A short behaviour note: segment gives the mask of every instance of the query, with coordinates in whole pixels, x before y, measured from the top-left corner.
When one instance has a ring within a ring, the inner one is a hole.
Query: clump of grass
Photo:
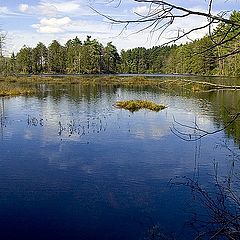
[[[123,109],[128,110],[131,112],[133,112],[137,111],[141,109],[148,109],[152,111],[158,112],[166,108],[166,106],[154,103],[154,102],[143,100],[129,100],[125,101],[120,101],[115,104],[115,107]]]
[[[193,85],[192,87],[192,91],[195,92],[199,92],[201,89],[202,88],[198,85]]]
[[[36,93],[36,90],[30,88],[18,87],[3,87],[5,88],[0,88],[0,97],[11,96],[28,95],[30,95]]]

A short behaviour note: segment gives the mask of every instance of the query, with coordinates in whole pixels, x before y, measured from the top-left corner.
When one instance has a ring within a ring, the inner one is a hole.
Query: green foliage
[[[116,73],[120,62],[120,57],[116,47],[110,42],[105,47],[95,39],[91,40],[91,36],[87,36],[87,39],[82,43],[78,37],[68,40],[64,47],[59,42],[55,40],[47,47],[42,43],[39,43],[35,48],[31,48],[24,46],[17,54],[10,57],[2,57],[0,60],[0,73],[4,75],[19,73],[24,74],[56,73],[61,74],[68,73],[72,74],[79,73],[85,74],[100,73]]]
[[[120,63],[120,57],[118,53],[117,48],[111,43],[113,42],[109,42],[105,48],[104,49],[104,61],[105,65],[104,67],[104,71],[108,73],[112,73],[117,72],[117,68],[119,63]]]
[[[75,39],[70,40],[67,42],[65,47],[66,47],[67,58],[66,63],[66,69],[67,73],[79,73],[81,72],[80,65],[80,52],[82,45],[81,41],[80,41],[77,36]]]
[[[236,54],[231,54],[240,50],[240,28],[238,27],[226,24],[220,24],[215,31],[214,36],[214,40],[217,41],[222,41],[225,43],[217,47],[217,53],[218,57],[220,57],[216,71],[217,74],[222,75],[240,76],[240,53]],[[238,12],[234,11],[232,15],[230,16],[230,20],[240,24],[240,12]],[[220,58],[223,56],[228,56],[225,58]],[[227,37],[225,37],[226,35],[227,33]]]
[[[48,50],[46,46],[42,43],[40,42],[32,51],[32,69],[33,73],[40,73],[45,72],[47,71],[48,61]]]
[[[146,73],[149,69],[149,62],[151,59],[151,57],[149,57],[149,51],[151,51],[144,48],[142,48],[138,47],[140,48],[136,48],[125,51],[123,50],[121,53],[121,68],[120,66],[121,72],[128,73]]]
[[[66,52],[65,54],[66,49],[62,46],[61,45],[58,41],[54,40],[50,45],[48,49],[48,68],[50,72],[59,73],[65,73],[66,67]]]
[[[90,36],[88,36],[86,41],[84,41],[84,43],[81,49],[81,54],[80,52],[81,58],[81,72],[84,73],[90,74],[91,73],[98,73],[102,72],[102,58],[103,46],[95,39],[93,40],[92,41]]]
[[[209,37],[207,36],[203,38],[195,41],[189,44],[185,44],[178,47],[173,50],[168,57],[167,62],[165,69],[165,73],[191,74],[204,75],[211,75],[213,70],[216,66],[216,55],[212,47],[213,44]],[[212,49],[207,51],[203,49]]]
[[[16,58],[16,64],[17,72],[23,73],[26,74],[32,73],[32,49],[26,46],[24,46],[17,55]]]

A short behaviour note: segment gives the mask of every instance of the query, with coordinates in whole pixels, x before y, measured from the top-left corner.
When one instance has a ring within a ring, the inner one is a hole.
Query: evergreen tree
[[[43,43],[39,42],[37,46],[33,49],[32,54],[33,68],[33,72],[36,73],[42,73],[46,71],[47,70],[47,66],[48,50],[47,48]]]
[[[66,70],[66,55],[65,53],[66,51],[65,47],[61,46],[61,45],[58,41],[54,40],[50,45],[48,48],[48,69],[50,72],[59,73],[64,73]]]
[[[32,73],[32,50],[31,48],[24,45],[16,56],[16,67],[18,71],[18,72],[26,74],[28,74]]]
[[[66,65],[67,73],[80,73],[80,49],[82,45],[82,44],[78,37],[74,38],[76,39],[72,39],[67,42],[65,48],[66,46],[66,52],[67,56]]]
[[[111,43],[113,42],[110,42],[106,44],[108,45],[104,48],[104,53],[105,71],[108,73],[113,73],[117,72],[118,65],[120,62],[120,57],[118,53],[117,48]]]

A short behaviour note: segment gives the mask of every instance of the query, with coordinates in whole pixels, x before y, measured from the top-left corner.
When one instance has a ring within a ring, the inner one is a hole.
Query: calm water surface
[[[171,132],[175,129],[180,131],[189,132],[173,120],[190,125],[196,121],[201,128],[212,131],[224,126],[229,120],[226,110],[237,111],[240,107],[240,91],[222,91],[206,93],[196,93],[164,91],[150,88],[139,88],[88,86],[71,85],[51,86],[40,85],[42,92],[39,96],[6,98],[1,99],[0,162],[0,227],[1,239],[112,239],[116,240],[131,239],[148,239],[149,231],[157,228],[166,235],[173,236],[177,239],[193,239],[195,232],[188,224],[194,213],[205,212],[204,208],[195,203],[192,193],[186,188],[171,183],[182,181],[184,176],[199,180],[205,186],[211,187],[214,183],[214,162],[218,163],[221,176],[227,175],[232,163],[232,151],[239,155],[239,121],[227,131],[205,137],[199,142],[185,142]],[[133,113],[114,108],[114,102],[126,99],[146,99],[167,105],[167,109],[157,113],[144,110]]]

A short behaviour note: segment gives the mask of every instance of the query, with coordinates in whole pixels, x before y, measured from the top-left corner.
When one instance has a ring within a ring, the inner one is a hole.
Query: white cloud
[[[0,14],[8,14],[9,12],[8,8],[4,6],[0,6]]]
[[[0,6],[0,17],[7,16],[13,16],[17,14],[15,13],[8,8],[9,7],[4,6]]]
[[[19,5],[19,10],[23,13],[32,14],[36,14],[46,16],[58,16],[64,14],[71,14],[76,12],[80,10],[80,4],[74,1],[69,1],[65,2],[61,1],[57,1],[41,0],[38,5],[29,5],[24,3]]]
[[[29,5],[27,4],[20,4],[19,6],[19,10],[23,13],[24,13],[28,12],[29,8]]]
[[[139,6],[134,8],[133,8],[132,12],[135,13],[142,15],[148,14],[149,12],[149,7],[145,6]]]
[[[33,24],[32,27],[38,30],[37,31],[37,32],[42,33],[61,33],[67,30],[65,28],[71,24],[72,20],[68,17],[64,17],[62,18],[51,18],[49,19],[45,18],[41,19],[39,24]]]
[[[19,7],[20,12],[27,14],[34,15],[40,15],[49,16],[53,16],[57,15],[57,8],[52,5],[47,5],[49,6],[44,5],[30,6],[32,5],[24,4],[20,4]]]
[[[71,1],[65,2],[55,2],[55,3],[52,1],[48,2],[42,3],[42,6],[48,7],[50,6],[54,6],[57,10],[59,12],[66,13],[70,13],[75,12],[80,9],[80,5],[77,3]]]

